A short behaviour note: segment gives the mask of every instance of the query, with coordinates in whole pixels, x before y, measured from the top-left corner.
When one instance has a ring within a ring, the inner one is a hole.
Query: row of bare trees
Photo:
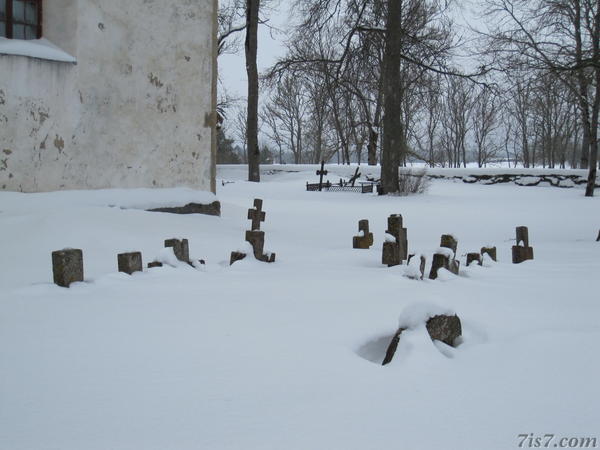
[[[316,163],[322,159],[348,163],[355,161],[382,165],[382,183],[386,192],[396,192],[398,181],[398,167],[412,160],[421,160],[432,166],[461,167],[472,161],[482,166],[502,159],[512,165],[590,168],[586,195],[592,196],[596,177],[600,99],[600,0],[481,0],[479,6],[490,24],[486,31],[474,30],[478,40],[478,47],[470,51],[482,65],[469,73],[459,68],[454,57],[460,43],[456,36],[447,0],[300,0],[295,11],[304,20],[291,32],[286,55],[264,77],[264,91],[269,93],[260,113],[253,114],[262,124],[262,132],[282,161],[287,154],[294,163]]]

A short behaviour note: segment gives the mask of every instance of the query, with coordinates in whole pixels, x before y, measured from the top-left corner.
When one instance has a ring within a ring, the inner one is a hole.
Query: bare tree
[[[550,72],[555,76],[576,96],[583,129],[584,144],[587,148],[585,152],[589,155],[589,169],[585,196],[593,196],[596,180],[598,156],[598,130],[600,110],[600,0],[487,0],[490,16],[494,24],[492,33],[489,35],[491,44],[489,50],[507,69],[525,64],[530,68]]]
[[[496,157],[498,148],[495,142],[491,138],[493,134],[499,126],[499,115],[500,111],[498,99],[494,92],[487,88],[483,88],[475,98],[471,114],[471,118],[473,130],[473,135],[476,146],[476,152],[478,167],[482,167],[488,163],[491,159]]]

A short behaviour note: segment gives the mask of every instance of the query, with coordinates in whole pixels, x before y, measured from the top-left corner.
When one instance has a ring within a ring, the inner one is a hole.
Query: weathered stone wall
[[[208,190],[214,189],[213,111],[214,107],[214,0],[177,0],[166,2],[158,0],[56,0],[45,3],[44,37],[77,58],[77,64],[48,61],[22,56],[0,55],[0,188],[27,192],[66,189],[120,187],[162,187],[185,186]]]

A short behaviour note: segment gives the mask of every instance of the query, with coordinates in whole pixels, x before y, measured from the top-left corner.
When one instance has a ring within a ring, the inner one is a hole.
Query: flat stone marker
[[[437,315],[427,319],[425,326],[432,341],[438,340],[450,346],[455,347],[457,343],[457,339],[462,336],[462,328],[460,318],[456,315]],[[400,327],[393,337],[387,349],[382,365],[386,365],[392,361],[398,346],[401,335],[406,329]]]
[[[147,264],[147,266],[148,268],[163,267],[163,264],[161,262],[157,261],[154,261]]]
[[[191,264],[189,256],[189,244],[187,239],[179,239],[173,238],[171,239],[165,240],[164,244],[165,248],[172,247],[175,255],[178,260],[186,263]]]
[[[395,214],[388,217],[388,228],[385,232],[394,237],[396,241],[385,241],[382,250],[382,263],[389,267],[402,264],[403,261],[408,259],[407,229],[403,227],[403,217],[399,214]]]
[[[130,275],[135,272],[139,272],[143,271],[142,255],[141,252],[131,252],[129,253],[122,253],[117,255],[118,263],[118,271],[121,272],[126,273]]]
[[[520,226],[516,228],[516,245],[512,247],[512,261],[514,264],[518,264],[528,260],[533,260],[534,258],[533,248],[529,244],[528,228],[524,226]]]
[[[480,253],[476,253],[472,252],[474,253],[468,253],[467,255],[467,259],[466,263],[467,267],[471,265],[473,262],[477,262],[477,264],[481,266],[482,264],[482,260],[481,255]]]
[[[84,280],[83,263],[83,255],[81,249],[65,249],[52,252],[53,278],[55,284],[62,287],[69,287],[72,282],[81,282]]]
[[[484,254],[487,254],[492,260],[496,262],[497,260],[497,248],[495,247],[482,247],[480,251],[482,258]]]
[[[373,234],[369,230],[369,221],[365,219],[359,221],[358,225],[359,231],[359,235],[353,237],[353,249],[369,249],[373,244]]]
[[[260,223],[265,221],[266,213],[262,209],[262,203],[263,203],[262,199],[254,199],[254,209],[248,209],[248,220],[252,220],[251,230],[260,230]]]

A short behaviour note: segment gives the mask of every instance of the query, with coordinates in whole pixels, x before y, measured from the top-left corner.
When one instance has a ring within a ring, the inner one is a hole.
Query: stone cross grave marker
[[[382,264],[385,264],[389,267],[402,264],[402,261],[407,260],[408,254],[407,229],[403,227],[403,220],[402,215],[398,214],[388,216],[388,228],[385,232],[392,236],[396,241],[390,241],[386,240],[383,245],[382,254]]]
[[[143,271],[142,255],[141,252],[132,252],[128,253],[122,253],[117,255],[118,263],[118,271],[121,272],[126,273],[130,275],[135,272]]]
[[[521,263],[525,261],[534,259],[533,248],[529,245],[528,228],[524,226],[520,226],[516,228],[516,245],[512,247],[512,262],[515,264]]]
[[[352,187],[356,186],[355,185],[356,180],[361,176],[361,173],[359,173],[359,168],[357,167],[355,172],[353,176],[350,178],[349,182]]]
[[[265,221],[266,213],[262,209],[262,203],[263,203],[262,199],[254,199],[254,208],[248,209],[248,220],[252,220],[251,230],[260,230],[260,223]]]
[[[54,283],[62,287],[69,287],[72,282],[81,282],[84,280],[83,263],[83,255],[81,249],[65,249],[52,252],[53,278]]]
[[[325,161],[324,163],[324,159],[321,163],[321,169],[316,171],[316,174],[320,176],[319,185],[319,191],[322,191],[323,181],[323,176],[328,174],[328,171],[324,169]]]
[[[353,249],[369,249],[373,244],[373,234],[369,230],[369,221],[365,219],[359,221],[358,225],[359,231],[359,235],[353,237]]]
[[[251,244],[253,248],[253,253],[256,259],[263,262],[271,263],[275,261],[276,254],[274,253],[264,254],[264,231],[260,231],[260,222],[265,220],[266,214],[262,209],[262,199],[254,199],[254,203],[255,209],[248,209],[248,220],[252,220],[251,230],[247,230],[245,236],[245,240]],[[231,253],[230,260],[230,265],[246,257],[245,253],[235,251]]]

